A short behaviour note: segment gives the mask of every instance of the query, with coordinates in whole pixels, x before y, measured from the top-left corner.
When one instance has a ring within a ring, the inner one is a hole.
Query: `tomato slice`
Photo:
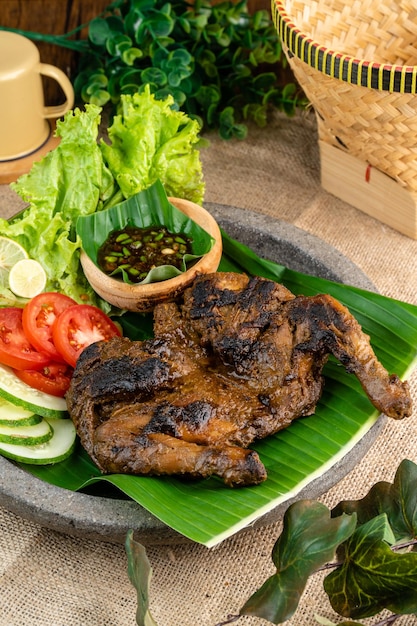
[[[77,359],[81,353],[86,347],[95,342],[104,340],[106,341],[115,336],[120,336],[120,332],[118,328],[106,314],[98,308],[91,305],[86,305],[78,304],[65,309],[57,318],[52,329],[53,341],[58,351],[69,365],[75,367]]]
[[[0,308],[0,363],[19,370],[26,369],[30,369],[39,370],[46,366],[51,360],[47,354],[39,351],[29,342],[24,332],[22,322],[22,309],[17,307],[8,307],[4,308]]]
[[[65,362],[61,355],[57,350],[54,344],[52,334],[52,327],[57,317],[67,308],[77,303],[71,298],[61,293],[53,292],[46,292],[32,298],[24,307],[22,321],[24,332],[29,341],[36,349],[49,355],[52,361],[61,362]]]
[[[72,378],[73,368],[65,363],[55,363],[51,362],[40,371],[32,370],[14,370],[19,379],[34,388],[42,392],[50,394],[54,396],[63,397],[68,389]]]

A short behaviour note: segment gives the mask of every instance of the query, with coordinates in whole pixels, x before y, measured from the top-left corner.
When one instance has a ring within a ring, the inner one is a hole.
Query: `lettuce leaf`
[[[100,144],[105,161],[122,191],[124,198],[128,198],[147,188],[159,179],[163,184],[167,195],[186,199],[201,205],[205,189],[199,152],[196,146],[199,141],[199,124],[184,113],[172,109],[173,99],[170,95],[164,100],[157,100],[146,85],[143,92],[122,96],[118,113],[107,132],[111,142],[110,146],[102,139]]]
[[[87,105],[85,111],[76,110],[68,112],[63,121],[58,121],[56,134],[61,137],[61,142],[40,161],[35,163],[29,173],[22,176],[11,186],[30,206],[10,221],[0,219],[0,234],[18,241],[27,251],[30,257],[37,259],[43,266],[47,274],[47,290],[64,292],[78,301],[95,303],[96,296],[84,276],[79,261],[81,243],[75,232],[75,222],[79,215],[86,215],[94,212],[115,192],[115,183],[112,175],[104,163],[97,141],[101,109],[94,105]]]

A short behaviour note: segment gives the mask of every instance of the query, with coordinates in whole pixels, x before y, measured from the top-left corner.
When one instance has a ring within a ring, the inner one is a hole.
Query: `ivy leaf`
[[[146,554],[145,548],[139,543],[134,540],[132,529],[127,534],[125,543],[125,547],[128,559],[128,573],[129,579],[135,588],[137,593],[137,604],[136,621],[138,626],[158,626],[149,611],[149,588],[152,574],[152,570]]]
[[[388,544],[395,539],[386,515],[382,514],[359,526],[344,546],[344,562],[339,568],[327,576],[324,581],[324,588],[335,611],[345,617],[360,619],[372,616],[386,608],[395,613],[410,614],[417,612],[417,553],[394,553]]]
[[[273,549],[272,558],[277,570],[249,599],[240,611],[240,615],[254,615],[270,621],[275,624],[279,624],[289,619],[297,608],[309,576],[321,566],[333,558],[337,546],[351,536],[356,526],[356,515],[349,516],[345,515],[332,519],[328,508],[320,503],[308,500],[300,500],[289,507],[285,513],[282,532]]]
[[[358,517],[358,524],[362,524],[385,512],[394,534],[396,542],[403,542],[417,537],[417,465],[409,460],[405,459],[399,465],[393,483],[382,481],[375,484],[364,498],[354,501],[342,501],[331,511],[334,517],[342,513],[351,513],[356,512]]]

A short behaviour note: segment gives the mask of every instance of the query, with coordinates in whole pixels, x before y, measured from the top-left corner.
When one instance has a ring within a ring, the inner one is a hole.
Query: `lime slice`
[[[8,282],[9,273],[13,265],[19,261],[28,258],[28,254],[24,248],[18,243],[13,240],[6,237],[0,236],[0,285],[7,286]]]
[[[9,273],[9,289],[16,295],[25,298],[32,298],[42,292],[45,288],[47,280],[46,272],[40,263],[33,259],[24,258],[14,264]]]

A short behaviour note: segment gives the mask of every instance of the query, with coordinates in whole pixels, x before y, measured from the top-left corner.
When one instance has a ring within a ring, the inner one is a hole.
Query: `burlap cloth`
[[[287,221],[318,236],[335,247],[358,265],[383,294],[417,304],[417,242],[398,233],[321,190],[315,119],[310,112],[290,119],[279,114],[266,129],[251,129],[248,140],[224,142],[212,135],[210,147],[202,152],[207,191],[205,200],[253,210]],[[1,580],[0,585],[0,626],[135,626],[136,592],[128,580],[124,547],[90,540],[85,541],[45,529],[0,509]],[[147,551],[153,570],[151,589],[151,609],[158,626],[212,626],[237,612],[246,600],[273,571],[271,549],[280,532],[280,522],[231,538],[212,550],[194,544],[149,547]],[[362,497],[375,481],[392,480],[399,462],[406,457],[417,462],[416,410],[414,417],[403,422],[388,421],[385,428],[368,453],[351,473],[320,499],[331,507],[342,499]],[[314,577],[307,589],[298,612],[288,624],[292,626],[314,625],[316,613],[340,622],[331,610],[319,578]],[[0,188],[0,210],[2,215],[11,215],[19,205],[7,186]],[[244,625],[267,624],[264,619],[244,617],[238,623]],[[417,378],[414,373],[411,379],[413,397],[417,407]],[[398,624],[416,624],[415,617],[399,619]]]

